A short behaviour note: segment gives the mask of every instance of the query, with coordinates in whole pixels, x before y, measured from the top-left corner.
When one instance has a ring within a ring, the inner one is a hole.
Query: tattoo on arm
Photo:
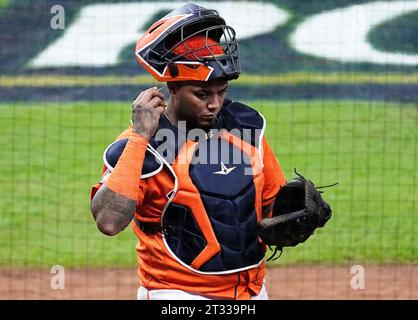
[[[91,202],[91,211],[100,230],[104,226],[112,226],[112,230],[116,230],[117,234],[128,226],[132,219],[136,209],[136,201],[125,197],[112,191],[104,185],[102,185],[95,195]]]

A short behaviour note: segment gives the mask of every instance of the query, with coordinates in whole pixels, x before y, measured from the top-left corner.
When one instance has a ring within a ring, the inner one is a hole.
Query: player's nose
[[[222,106],[223,100],[222,98],[217,95],[213,95],[209,101],[208,105],[207,106],[208,110],[212,112],[217,110]]]

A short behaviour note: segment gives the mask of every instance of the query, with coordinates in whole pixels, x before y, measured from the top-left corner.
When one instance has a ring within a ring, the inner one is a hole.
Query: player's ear
[[[175,95],[178,90],[180,86],[180,84],[176,82],[167,82],[167,87],[170,94],[171,95]]]

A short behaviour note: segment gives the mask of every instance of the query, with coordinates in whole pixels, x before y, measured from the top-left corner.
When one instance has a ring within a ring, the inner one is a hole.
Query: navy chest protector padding
[[[217,129],[224,128],[228,130],[239,130],[242,138],[248,143],[258,148],[259,148],[260,137],[263,133],[264,123],[263,117],[255,110],[241,103],[232,101],[225,99],[224,106],[220,113],[220,120],[213,127]]]
[[[128,138],[125,138],[114,142],[106,149],[104,157],[105,157],[106,165],[109,169],[113,170],[117,163],[128,141]],[[150,173],[158,171],[161,166],[161,164],[157,158],[147,150],[145,156],[142,171],[143,176]]]
[[[193,261],[204,248],[207,243],[202,234],[189,208],[179,205],[171,203],[167,209],[163,221],[164,221],[163,228],[166,238],[169,243],[170,248],[177,257],[182,261],[189,265],[193,262]]]
[[[236,147],[224,140],[216,138],[199,143],[189,169],[189,174],[193,183],[200,192],[201,199],[216,237],[222,250],[199,269],[204,272],[219,272],[243,268],[254,265],[260,262],[264,255],[264,251],[258,240],[256,233],[257,225],[257,217],[255,209],[255,190],[249,157]],[[205,244],[202,234],[194,220],[190,211],[187,207],[170,204],[164,216],[164,226],[168,226],[165,234],[167,243],[172,251],[185,263],[190,264],[204,248]],[[211,156],[211,148],[215,148],[217,153]],[[210,156],[215,163],[204,164],[209,162]],[[202,159],[202,155],[206,155],[208,159]],[[220,163],[224,166],[224,172]],[[199,162],[195,157],[199,157]],[[241,160],[238,164],[237,159]]]

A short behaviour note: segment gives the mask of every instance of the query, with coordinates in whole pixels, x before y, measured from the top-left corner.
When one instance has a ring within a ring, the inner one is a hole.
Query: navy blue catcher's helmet
[[[217,79],[225,79],[230,80],[238,78],[240,72],[239,51],[234,29],[226,25],[225,21],[216,11],[192,4],[186,4],[173,11],[153,24],[139,39],[136,46],[136,56],[139,63],[157,80],[161,82],[172,81],[185,81],[189,80],[206,81]]]

